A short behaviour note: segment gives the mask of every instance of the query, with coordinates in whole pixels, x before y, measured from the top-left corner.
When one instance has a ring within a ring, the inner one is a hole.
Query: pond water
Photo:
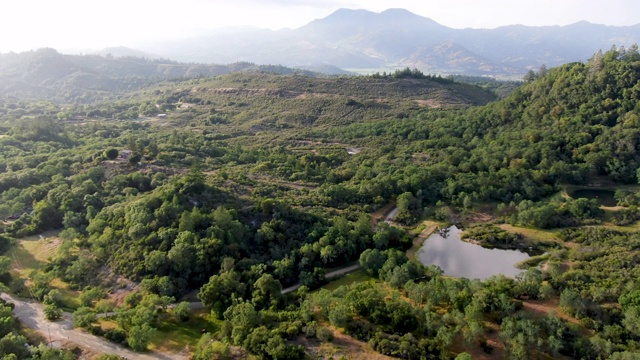
[[[581,189],[573,192],[569,195],[573,198],[579,198],[596,199],[600,205],[605,206],[616,206],[617,202],[614,197],[614,192],[609,190],[595,189]]]
[[[502,274],[509,277],[514,277],[524,271],[515,267],[517,263],[530,258],[528,254],[514,250],[488,249],[461,240],[460,235],[463,231],[454,226],[434,233],[427,239],[416,255],[423,265],[435,265],[441,268],[447,276],[462,277],[473,279],[485,279],[495,275]]]

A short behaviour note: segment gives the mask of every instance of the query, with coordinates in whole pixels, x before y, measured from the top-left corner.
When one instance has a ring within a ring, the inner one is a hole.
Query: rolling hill
[[[193,78],[214,76],[243,71],[318,76],[317,72],[311,70],[295,69],[277,65],[257,65],[245,62],[238,62],[227,65],[184,63],[163,59],[149,59],[141,57],[121,57],[93,55],[70,55],[62,54],[53,49],[44,48],[34,51],[19,53],[0,54],[0,95],[8,95],[20,97],[45,98],[60,102],[72,102],[85,103],[108,98],[145,87],[156,82],[167,80],[181,80]],[[318,68],[310,67],[330,72],[341,72],[332,67]]]

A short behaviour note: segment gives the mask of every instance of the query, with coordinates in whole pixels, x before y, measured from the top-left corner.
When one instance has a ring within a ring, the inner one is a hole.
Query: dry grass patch
[[[346,274],[343,276],[326,284],[322,288],[332,291],[336,289],[341,286],[346,286],[358,282],[373,282],[378,281],[366,273],[362,268],[354,272]]]
[[[394,209],[396,205],[395,201],[393,201],[379,209],[375,212],[371,214],[371,219],[374,224],[383,220],[387,215],[390,211]]]
[[[566,321],[570,323],[578,325],[582,328],[582,325],[580,321],[563,311],[559,306],[559,297],[553,297],[546,300],[523,300],[523,304],[524,308],[528,313],[533,314],[540,317],[544,316],[553,315]]]
[[[420,226],[422,229],[419,234],[419,235],[414,238],[413,243],[411,248],[407,250],[406,254],[409,259],[416,260],[416,255],[419,250],[422,246],[424,242],[441,224],[438,222],[428,220],[424,220]]]
[[[13,275],[17,278],[28,280],[33,272],[41,270],[56,253],[63,241],[58,235],[59,231],[49,231],[41,234],[25,237],[17,240],[16,244],[11,251]],[[61,294],[62,307],[66,310],[73,310],[80,305],[78,298],[81,292],[69,289],[69,284],[58,278],[54,278],[51,282],[51,286],[59,290]],[[23,296],[29,296],[25,289]]]
[[[464,352],[466,352],[470,354],[474,360],[504,359],[504,345],[499,338],[499,333],[500,329],[499,325],[491,322],[484,322],[485,333],[483,334],[488,344],[493,350],[489,354],[483,350],[478,342],[471,344],[466,344],[461,334],[458,335],[455,343],[450,350],[457,354]]]
[[[32,271],[41,269],[50,258],[54,256],[58,247],[62,244],[62,240],[57,236],[59,231],[50,231],[42,234],[26,237],[18,240],[12,251],[13,262],[12,266],[14,271],[22,278],[27,277]]]
[[[332,359],[339,359],[344,356],[348,360],[380,360],[395,359],[376,352],[366,343],[355,339],[345,334],[342,331],[328,325],[326,327],[332,331],[334,339],[330,342],[321,343],[316,341],[310,341],[303,337],[296,338],[295,343],[304,346],[311,359],[321,359],[325,360]]]
[[[215,334],[219,331],[222,322],[205,310],[198,311],[193,311],[191,318],[185,322],[181,322],[174,316],[161,316],[156,327],[158,330],[150,341],[150,348],[164,352],[165,351],[169,352],[182,351],[187,347],[194,348],[204,332]]]

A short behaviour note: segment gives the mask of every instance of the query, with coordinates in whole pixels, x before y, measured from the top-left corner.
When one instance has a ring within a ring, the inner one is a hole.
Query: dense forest
[[[338,335],[361,341],[373,352],[405,359],[439,359],[495,356],[513,359],[548,358],[633,359],[640,353],[640,308],[638,207],[637,187],[640,163],[640,54],[635,50],[613,50],[595,53],[589,61],[528,73],[524,83],[477,86],[407,70],[388,75],[329,78],[267,72],[244,72],[189,80],[145,84],[110,100],[69,103],[13,96],[0,97],[0,216],[4,220],[0,246],[1,279],[9,291],[38,299],[51,319],[59,318],[63,310],[73,310],[74,325],[141,351],[169,319],[189,320],[193,315],[186,301],[170,307],[177,300],[198,298],[220,327],[203,335],[191,351],[193,359],[230,358],[248,354],[261,359],[295,359],[312,357],[309,344],[329,343]],[[457,222],[469,227],[464,236],[487,247],[529,249],[536,255],[515,280],[500,275],[483,281],[448,277],[438,267],[421,265],[408,251],[424,221],[444,226]],[[24,238],[54,231],[60,242],[42,267],[27,275],[11,269]],[[568,187],[603,187],[616,190],[617,207],[603,207],[597,201],[563,195]],[[335,288],[323,287],[331,270],[358,263],[363,280]],[[0,341],[0,351],[21,358],[40,358],[36,347],[18,353],[1,344],[9,337],[22,336],[8,330]],[[397,207],[394,221],[379,221],[378,213]],[[515,229],[543,231],[544,239],[521,235]],[[111,296],[127,285],[134,289],[121,300]],[[473,220],[479,212],[491,213],[489,221]],[[542,304],[555,310],[540,314],[533,306]],[[65,303],[65,293],[76,294],[79,300]],[[99,313],[111,313],[108,327]],[[283,288],[301,284],[297,290],[284,292]]]

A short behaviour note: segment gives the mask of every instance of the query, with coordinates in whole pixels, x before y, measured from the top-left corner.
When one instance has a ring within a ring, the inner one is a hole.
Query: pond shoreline
[[[510,277],[515,277],[524,270],[517,268],[518,264],[531,258],[529,254],[518,250],[488,249],[479,245],[461,239],[462,230],[455,226],[443,228],[436,233],[430,228],[426,230],[431,230],[431,235],[427,237],[422,236],[425,230],[418,239],[423,241],[423,244],[415,254],[415,259],[426,265],[435,265],[441,268],[445,275],[473,279],[483,279],[500,274]]]
[[[414,238],[412,245],[412,247],[407,250],[406,254],[409,259],[419,261],[416,255],[425,242],[440,226],[438,223],[434,223],[429,221],[429,224],[423,229],[419,235]],[[427,221],[423,222],[427,224]]]

